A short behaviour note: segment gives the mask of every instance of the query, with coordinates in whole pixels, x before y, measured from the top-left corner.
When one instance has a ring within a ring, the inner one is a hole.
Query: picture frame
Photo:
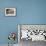
[[[5,16],[16,16],[16,8],[5,8]]]

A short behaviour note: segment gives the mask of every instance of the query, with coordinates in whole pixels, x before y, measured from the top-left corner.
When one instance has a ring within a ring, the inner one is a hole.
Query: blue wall
[[[15,7],[17,10],[17,16],[15,17],[5,17],[5,14],[1,12],[0,13],[0,45],[2,43],[3,44],[7,43],[6,44],[8,43],[7,35],[8,37],[9,32],[16,32],[16,34],[18,30],[17,29],[17,24],[46,24],[46,0],[1,0],[0,3],[0,9],[3,9],[9,7]],[[16,41],[17,43],[17,40]]]

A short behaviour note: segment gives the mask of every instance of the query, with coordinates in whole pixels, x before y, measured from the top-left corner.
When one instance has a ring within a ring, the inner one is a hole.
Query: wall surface
[[[4,8],[11,7],[15,7],[17,9],[17,13],[16,17],[5,17],[5,16],[4,12],[1,12],[0,10],[0,44],[7,44],[8,43],[8,39],[7,39],[9,32],[16,32],[16,35],[18,31],[17,28],[17,24],[46,24],[46,0],[0,0],[0,9],[6,9]],[[17,40],[16,38],[16,42],[17,44]],[[3,11],[4,10],[2,10],[2,11]]]

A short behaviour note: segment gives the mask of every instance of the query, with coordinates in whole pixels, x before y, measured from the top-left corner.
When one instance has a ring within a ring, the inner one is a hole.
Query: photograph
[[[46,46],[46,0],[0,0],[0,46]]]
[[[5,8],[5,16],[16,16],[16,8]]]

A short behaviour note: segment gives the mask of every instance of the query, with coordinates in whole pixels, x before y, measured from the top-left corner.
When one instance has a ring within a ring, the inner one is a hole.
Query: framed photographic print
[[[16,16],[16,8],[5,8],[5,16]]]

